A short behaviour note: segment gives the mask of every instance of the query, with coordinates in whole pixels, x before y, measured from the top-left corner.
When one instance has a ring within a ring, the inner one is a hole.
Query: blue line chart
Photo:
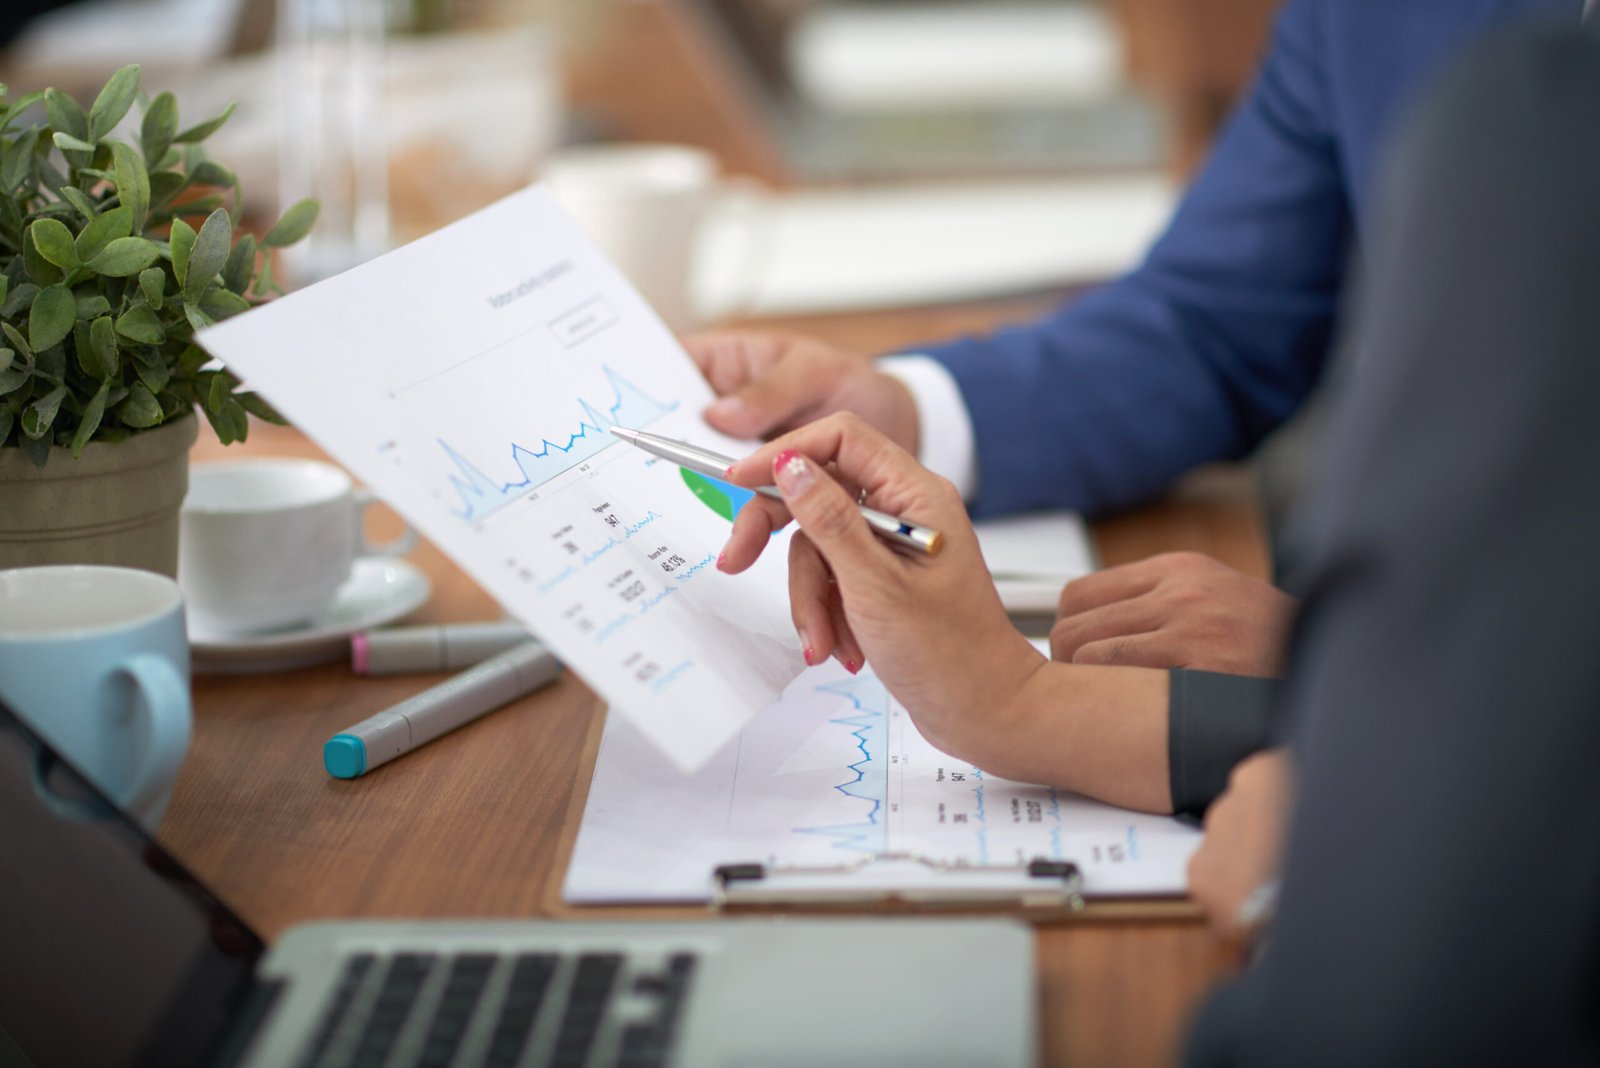
[[[490,477],[442,438],[436,440],[456,469],[448,479],[459,500],[452,513],[469,522],[479,522],[542,484],[615,443],[608,428],[619,425],[637,428],[649,425],[678,406],[653,399],[609,367],[601,367],[613,395],[609,402],[599,407],[579,397],[577,404],[583,414],[572,432],[552,438],[544,437],[534,447],[514,442],[510,446],[510,461],[521,477],[504,483]]]
[[[887,788],[885,727],[890,700],[887,690],[874,676],[863,676],[817,687],[815,692],[846,697],[852,704],[856,713],[828,720],[832,724],[849,728],[851,762],[845,766],[843,780],[832,789],[863,806],[862,818],[858,821],[831,825],[795,828],[795,833],[816,835],[831,839],[834,848],[869,854],[881,853],[885,850],[887,825],[880,817]]]

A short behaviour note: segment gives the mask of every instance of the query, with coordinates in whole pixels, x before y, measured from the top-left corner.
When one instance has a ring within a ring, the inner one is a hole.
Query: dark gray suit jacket
[[[1344,354],[1347,390],[1333,426],[1325,472],[1290,536],[1300,538],[1314,579],[1299,623],[1283,707],[1294,734],[1300,786],[1278,915],[1258,966],[1204,1014],[1190,1049],[1193,1064],[1574,1064],[1600,1061],[1600,29],[1565,26],[1507,34],[1457,66],[1414,118],[1388,176],[1356,330]]]

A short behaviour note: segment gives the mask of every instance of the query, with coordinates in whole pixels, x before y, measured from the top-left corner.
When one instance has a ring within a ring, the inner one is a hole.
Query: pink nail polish
[[[721,552],[716,559],[716,566],[718,570],[725,570],[725,565],[727,556],[726,552]]]
[[[786,466],[799,455],[798,450],[786,449],[777,454],[773,462],[774,469],[780,469]]]
[[[849,673],[853,675],[858,674],[861,665],[854,659],[846,659],[844,665]]]
[[[813,648],[807,646],[803,651],[803,657],[805,662],[809,667],[815,664],[815,656]]]

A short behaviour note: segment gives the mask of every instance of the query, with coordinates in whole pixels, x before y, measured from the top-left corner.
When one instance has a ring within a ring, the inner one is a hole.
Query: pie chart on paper
[[[723,518],[731,522],[741,508],[754,497],[753,491],[680,467],[680,474],[687,487],[704,505]]]

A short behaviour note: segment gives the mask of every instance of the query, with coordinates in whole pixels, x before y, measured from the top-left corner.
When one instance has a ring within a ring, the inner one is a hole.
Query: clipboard
[[[824,867],[784,867],[753,863],[719,865],[712,873],[714,907],[723,910],[744,907],[854,908],[898,904],[927,908],[1054,908],[1075,912],[1083,910],[1082,874],[1075,863],[1038,858],[1023,866],[954,865],[910,854],[881,854],[843,865]]]
[[[1197,905],[1187,897],[1167,894],[1099,898],[1091,895],[1065,907],[1023,906],[1021,894],[988,897],[981,901],[951,893],[939,899],[910,900],[902,893],[865,894],[865,885],[855,884],[853,900],[844,887],[849,876],[833,876],[828,884],[842,888],[826,896],[784,900],[772,895],[763,900],[756,885],[743,885],[718,907],[708,901],[572,903],[563,894],[565,876],[574,856],[587,805],[607,717],[603,703],[596,700],[587,735],[575,755],[571,799],[555,843],[550,875],[534,893],[542,914],[573,919],[622,916],[638,919],[706,919],[721,912],[759,911],[774,915],[812,911],[853,911],[862,915],[928,911],[1011,914],[1035,923],[1201,922],[1203,917]],[[1034,888],[1034,883],[1017,887],[1019,868],[1002,869],[1013,889]],[[763,876],[784,874],[783,868],[758,864]],[[865,867],[879,857],[839,867],[849,870]],[[746,867],[731,857],[718,867]],[[775,879],[765,884],[769,895],[781,884]],[[976,880],[954,886],[975,887]],[[966,865],[968,872],[986,869]]]

